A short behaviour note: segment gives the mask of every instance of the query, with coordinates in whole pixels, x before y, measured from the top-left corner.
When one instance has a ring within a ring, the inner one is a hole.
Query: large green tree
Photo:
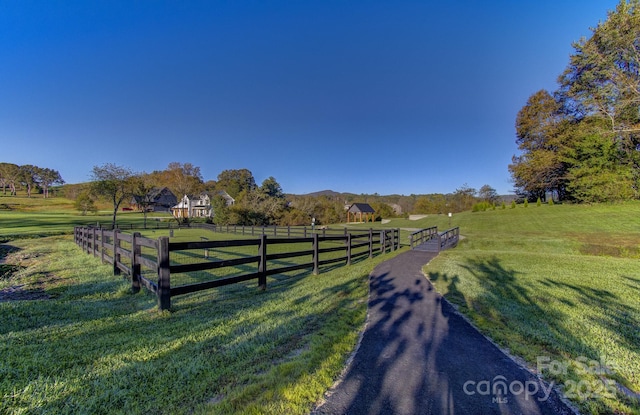
[[[156,187],[154,176],[146,173],[142,173],[131,177],[131,183],[132,197],[133,197],[142,210],[143,214],[144,228],[147,229],[147,216],[149,208],[152,206],[153,202],[152,192]]]
[[[563,111],[563,105],[546,90],[540,90],[531,96],[525,105],[519,112],[516,119],[516,139],[521,155],[513,157],[509,169],[512,175],[517,193],[530,200],[545,199],[547,192],[554,192],[560,199],[564,198],[566,185],[566,165],[563,161],[564,139],[563,131],[567,126],[567,121]]]
[[[200,168],[190,163],[171,162],[168,166],[166,170],[160,173],[162,182],[175,194],[178,199],[182,198],[185,195],[192,195],[204,191],[204,184],[200,169]]]
[[[61,176],[59,172],[53,169],[47,168],[38,168],[35,173],[37,178],[38,184],[42,187],[44,199],[49,197],[49,190],[50,186],[57,184],[61,185],[65,183]]]
[[[23,187],[27,189],[27,196],[30,197],[34,188],[38,183],[38,178],[37,173],[39,169],[38,167],[33,165],[28,164],[19,166],[19,182]]]
[[[230,170],[223,170],[218,176],[218,180],[216,185],[219,190],[224,190],[232,197],[237,200],[241,195],[242,192],[247,193],[257,188],[255,180],[252,173],[247,169],[234,169]]]
[[[515,157],[509,167],[517,191],[529,198],[542,197],[549,191],[561,198],[587,202],[620,200],[638,197],[640,185],[640,87],[640,0],[622,0],[606,19],[593,28],[591,36],[573,44],[574,52],[570,57],[568,66],[559,78],[559,89],[553,94],[543,91],[535,92],[519,113],[516,122],[517,141],[521,154]]]
[[[20,175],[20,169],[18,165],[11,163],[4,163],[0,163],[0,185],[2,185],[3,190],[3,194],[6,194],[6,188],[9,187],[10,195],[15,196],[16,194],[16,185],[19,181]]]
[[[107,163],[100,166],[94,166],[92,172],[92,178],[91,189],[96,195],[100,195],[110,200],[113,206],[112,227],[115,229],[118,210],[123,201],[134,196],[136,183],[134,179],[135,175],[129,168],[111,163]]]

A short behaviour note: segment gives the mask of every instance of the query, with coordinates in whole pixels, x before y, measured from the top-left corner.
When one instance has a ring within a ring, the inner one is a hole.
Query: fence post
[[[157,294],[159,310],[169,310],[171,305],[170,288],[170,276],[169,241],[169,237],[160,237],[158,240],[158,289]]]
[[[318,234],[314,232],[313,237],[313,275],[318,275],[319,271],[319,245]]]
[[[380,253],[383,254],[386,252],[386,235],[384,230],[381,230],[380,233]]]
[[[399,244],[400,236],[400,230],[401,229],[398,228],[394,229],[394,237],[393,241],[394,247],[394,251],[400,249],[400,242]]]
[[[258,288],[261,290],[266,290],[266,277],[267,265],[266,261],[267,261],[266,257],[267,253],[267,236],[263,233],[260,240],[259,253],[259,265],[258,270],[259,274],[258,281]]]
[[[132,234],[131,252],[132,276],[131,274],[132,282],[132,292],[136,293],[140,291],[140,280],[139,280],[141,269],[140,262],[139,264],[138,259],[141,254],[141,245],[137,244],[137,239],[142,235],[138,232]]]
[[[104,254],[105,248],[104,246],[105,242],[104,229],[102,228],[100,228],[100,241],[101,247],[100,251],[101,253],[101,263],[104,264],[105,260],[104,261],[105,252]]]
[[[290,226],[287,226],[287,237],[290,238],[291,236],[291,231]]]
[[[347,236],[347,260],[346,265],[351,265],[352,243],[352,235],[350,232]]]
[[[369,230],[369,258],[373,258],[373,230],[371,227]]]
[[[121,273],[119,266],[118,268],[118,264],[120,261],[120,253],[118,252],[120,245],[120,241],[118,238],[119,229],[115,229],[111,232],[113,232],[113,269],[114,275],[120,275]]]
[[[92,252],[94,257],[98,256],[97,255],[97,251],[96,247],[97,243],[97,239],[96,228],[91,228],[92,230]]]

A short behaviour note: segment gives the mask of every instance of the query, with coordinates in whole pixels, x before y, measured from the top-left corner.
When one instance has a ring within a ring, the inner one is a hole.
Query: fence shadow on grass
[[[208,301],[218,290],[192,293],[176,304],[170,318],[160,313],[133,313],[131,297],[97,299],[90,295],[72,302],[50,302],[39,307],[46,326],[66,325],[61,334],[47,338],[26,321],[15,332],[30,344],[40,344],[39,352],[48,356],[52,366],[63,363],[68,370],[58,372],[54,380],[46,377],[55,370],[47,366],[22,371],[36,374],[37,379],[25,376],[14,379],[15,391],[27,390],[32,387],[50,388],[52,392],[32,398],[30,394],[15,395],[16,402],[6,404],[21,407],[38,406],[38,410],[56,412],[74,411],[92,413],[111,411],[135,414],[147,413],[192,411],[199,407],[243,405],[252,399],[238,392],[253,385],[277,391],[287,385],[273,386],[274,380],[283,379],[294,384],[312,373],[322,370],[333,353],[332,342],[342,333],[334,328],[334,322],[346,313],[363,314],[352,306],[355,300],[345,295],[362,286],[367,277],[355,275],[328,286],[319,284],[317,292],[300,286],[307,279],[294,279],[282,284],[272,284],[266,292],[242,289],[240,284],[221,288],[221,296],[227,288],[243,291],[222,301]],[[313,353],[314,359],[303,358],[294,366],[286,364],[304,353]],[[67,383],[79,386],[74,393],[56,388]],[[153,302],[137,299],[134,306],[153,308]],[[85,373],[81,378],[74,378],[74,373]],[[54,312],[65,309],[64,315]],[[322,275],[309,278],[327,278]]]

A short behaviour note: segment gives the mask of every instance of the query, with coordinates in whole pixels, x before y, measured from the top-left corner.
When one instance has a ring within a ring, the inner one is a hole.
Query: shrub
[[[542,202],[541,203],[541,198],[539,197],[538,196],[536,204],[537,206],[541,206]]]
[[[489,202],[485,201],[481,202],[479,202],[473,205],[472,208],[472,212],[485,211],[492,206]],[[494,207],[495,209],[495,204]]]
[[[516,203],[514,199],[511,203],[511,208],[513,208],[511,209],[516,208]]]

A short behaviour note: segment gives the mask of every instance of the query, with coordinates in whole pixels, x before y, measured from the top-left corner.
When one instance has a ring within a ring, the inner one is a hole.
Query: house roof
[[[375,213],[375,211],[369,204],[365,203],[353,203],[349,209],[348,211],[352,213]]]

